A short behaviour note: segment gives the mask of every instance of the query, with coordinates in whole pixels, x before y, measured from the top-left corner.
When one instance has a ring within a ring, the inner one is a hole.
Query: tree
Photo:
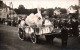
[[[61,11],[60,12],[63,14],[67,13],[67,10],[63,8],[59,10]]]
[[[26,10],[25,12],[25,9],[24,5],[19,5],[18,10],[18,14],[25,14]]]
[[[22,5],[19,5],[18,9],[24,9],[26,8]]]
[[[50,19],[51,18],[53,14],[54,9],[53,8],[49,8],[48,11]]]
[[[79,8],[79,7],[80,6],[76,5],[74,6],[77,11]]]

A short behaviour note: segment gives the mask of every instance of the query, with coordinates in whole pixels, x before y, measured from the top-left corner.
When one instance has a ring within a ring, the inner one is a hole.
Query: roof
[[[12,10],[9,10],[9,13],[14,14],[16,14],[16,12]]]
[[[11,8],[5,4],[2,0],[0,0],[0,9],[5,8]]]
[[[71,5],[69,8],[74,8],[72,9],[76,10],[76,7]]]

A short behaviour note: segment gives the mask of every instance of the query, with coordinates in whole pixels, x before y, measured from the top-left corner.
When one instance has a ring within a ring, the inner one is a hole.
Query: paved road
[[[61,45],[61,39],[55,38],[53,41],[54,44],[53,45],[47,44],[48,43],[44,40],[46,39],[42,39],[40,42],[42,43],[38,44],[34,44],[29,40],[25,41],[21,41],[18,37],[18,31],[17,27],[15,27],[3,25],[0,24],[0,50],[62,50]],[[63,50],[80,50],[80,37],[69,37],[68,41],[68,45],[66,49]]]

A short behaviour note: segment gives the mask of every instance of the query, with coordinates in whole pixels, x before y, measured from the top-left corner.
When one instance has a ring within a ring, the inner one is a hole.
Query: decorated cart
[[[49,22],[51,21],[47,18],[45,19],[44,24],[42,24],[43,22],[42,18],[41,18],[37,16],[37,17],[33,15],[35,14],[32,14],[24,20],[21,21],[18,28],[19,28],[19,38],[22,40],[24,40],[26,36],[29,36],[31,40],[33,43],[37,43],[38,40],[37,40],[39,36],[45,35],[46,40],[49,41],[53,40],[54,36],[54,34],[60,34],[61,33],[61,29],[59,27],[55,28],[54,29],[54,24],[53,26],[52,22]],[[32,16],[33,19],[31,19]]]
[[[39,36],[44,35],[45,35],[46,40],[48,40],[50,40],[46,38],[48,38],[49,35],[49,37],[52,36],[51,39],[55,38],[54,37],[54,35],[59,34],[61,34],[61,29],[59,28],[54,28],[53,26],[49,26],[39,27],[33,27],[25,26],[25,28],[21,29],[20,27],[19,30],[19,36],[21,40],[25,40],[23,39],[27,36],[30,36],[31,40],[33,43],[37,43],[38,40],[37,39]]]

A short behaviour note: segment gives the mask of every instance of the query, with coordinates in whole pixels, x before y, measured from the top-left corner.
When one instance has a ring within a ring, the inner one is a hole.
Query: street
[[[47,44],[47,42],[43,39],[42,38],[40,42],[42,42],[38,44],[34,44],[29,40],[23,41],[18,38],[18,28],[16,27],[9,26],[0,24],[0,50],[62,50],[61,45],[61,39],[57,38],[56,37],[53,41],[53,45],[49,44]],[[65,50],[80,50],[80,37],[69,37],[68,40],[67,44],[68,42],[68,44],[66,49],[62,49]]]

